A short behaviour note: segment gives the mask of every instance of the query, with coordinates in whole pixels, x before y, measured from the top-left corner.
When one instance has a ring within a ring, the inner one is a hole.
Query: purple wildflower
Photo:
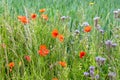
[[[87,77],[89,76],[89,73],[88,72],[84,72],[84,76]]]

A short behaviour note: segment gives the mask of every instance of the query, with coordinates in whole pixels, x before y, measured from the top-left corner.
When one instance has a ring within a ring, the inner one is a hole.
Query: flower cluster
[[[104,64],[106,60],[105,58],[99,56],[95,58],[96,61],[99,66],[104,65]]]
[[[35,20],[37,18],[37,14],[33,13],[34,14],[30,14],[32,15],[27,17],[25,16],[18,16],[18,20],[24,24],[28,24],[30,21],[31,20],[29,19]],[[40,9],[39,12],[42,13],[41,16],[41,18],[47,21],[48,21],[48,15],[44,14],[43,13],[47,10],[45,9]],[[28,18],[30,17],[30,19]]]
[[[86,77],[90,77],[89,76],[93,79],[98,80],[99,79],[99,75],[97,73],[95,76],[95,67],[94,66],[90,66],[89,68],[89,72],[84,72],[84,76]]]
[[[117,44],[112,42],[111,40],[106,40],[108,41],[105,41],[106,46],[108,49],[112,47],[116,47],[117,45]]]
[[[60,35],[57,29],[54,29],[52,32],[52,37],[54,38],[58,38],[60,42],[63,42],[64,41],[64,37],[61,33]]]
[[[98,23],[98,22],[100,18],[101,17],[95,17],[94,20],[94,25],[99,32],[103,34],[104,34],[104,31]]]
[[[39,51],[38,52],[40,56],[44,56],[48,55],[50,51],[47,49],[46,45],[41,45]]]

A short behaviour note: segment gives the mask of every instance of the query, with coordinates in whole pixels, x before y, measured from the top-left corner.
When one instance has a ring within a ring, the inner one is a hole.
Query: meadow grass
[[[99,80],[110,80],[108,74],[111,72],[115,72],[116,74],[115,79],[110,79],[113,80],[120,80],[120,28],[120,21],[115,19],[114,16],[113,11],[120,8],[120,0],[0,0],[0,56],[0,80],[51,80],[54,78],[58,78],[58,80],[95,80],[90,77],[85,77],[83,72],[89,72],[89,66],[95,66],[95,75],[99,73]],[[18,16],[21,15],[25,16],[29,18],[32,13],[36,13],[38,17],[34,20],[30,20],[29,24],[23,24],[18,20]],[[45,44],[50,51],[50,52],[47,56],[43,57],[39,55],[38,50],[39,50],[39,46]],[[54,29],[58,29],[60,34],[64,35],[64,41],[60,43],[59,39],[53,38],[51,34]],[[93,18],[98,16],[99,18],[100,16],[99,23],[104,31],[104,34],[101,34],[95,27]],[[118,45],[114,48],[108,49],[105,44],[106,40],[111,40]],[[98,56],[104,57],[106,60],[104,65],[98,66],[96,60],[94,59]],[[85,22],[88,22],[93,29],[88,33],[84,32],[84,26],[81,25]],[[48,15],[49,20],[47,21],[42,19],[41,16],[42,14],[38,11],[44,7],[47,11],[43,13]],[[65,61],[68,65],[65,67],[61,67],[58,62],[60,61]],[[79,53],[82,51],[86,52],[86,55],[82,58],[79,57]],[[9,62],[14,62],[14,66],[10,72]],[[25,55],[29,55],[31,60],[30,62],[25,59]],[[64,20],[60,20],[62,16],[68,16],[69,18]],[[79,34],[75,36],[74,34],[75,30],[79,30]],[[93,2],[95,4],[89,4]]]

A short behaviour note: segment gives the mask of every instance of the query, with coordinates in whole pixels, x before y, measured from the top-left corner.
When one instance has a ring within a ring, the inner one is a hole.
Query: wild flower
[[[100,18],[101,17],[95,17],[94,20],[94,26],[97,27],[98,27],[98,22]]]
[[[31,19],[36,19],[37,15],[38,14],[31,14]]]
[[[46,14],[42,14],[41,16],[44,20],[48,21],[48,16]]]
[[[89,5],[91,5],[91,6],[95,4],[94,2],[90,2]]]
[[[94,71],[95,69],[95,67],[94,66],[90,66],[89,69],[90,71]]]
[[[96,80],[99,80],[99,76],[98,73],[95,77]]]
[[[86,52],[82,51],[79,53],[80,58],[83,58],[86,54]]]
[[[24,56],[25,60],[29,62],[31,61],[31,59],[29,55],[25,55],[27,56]]]
[[[112,47],[116,47],[117,45],[118,44],[114,43],[113,42]]]
[[[63,61],[59,61],[59,63],[62,67],[66,67],[67,65],[67,63]]]
[[[103,34],[104,34],[104,30],[103,29],[99,29],[100,33]]]
[[[90,71],[90,75],[93,79],[94,77],[94,71]]]
[[[110,40],[106,40],[108,41],[105,41],[106,46],[109,48],[113,47],[112,46],[112,41]]]
[[[74,36],[75,36],[79,35],[80,31],[79,30],[75,30],[74,32]]]
[[[43,57],[48,55],[50,51],[49,51],[45,45],[40,45],[40,48],[38,52],[40,56],[44,56]]]
[[[90,27],[92,26],[85,26],[84,28],[84,32],[90,32],[92,28]]]
[[[95,58],[96,61],[99,66],[104,64],[106,60],[105,58],[99,56]]]
[[[67,16],[63,16],[62,15],[61,20],[64,20],[70,17]]]
[[[109,40],[105,41],[105,43],[107,48],[116,47],[117,45],[117,44],[112,42],[111,40]]]
[[[10,69],[12,69],[15,65],[15,63],[14,62],[10,62],[9,65]]]
[[[88,72],[84,72],[84,76],[87,77],[89,76],[89,73]]]
[[[18,20],[22,22],[23,24],[27,24],[29,21],[26,16],[18,16]]]
[[[82,26],[89,26],[89,23],[87,22],[83,22]]]
[[[58,37],[59,41],[62,42],[64,41],[64,36],[61,34],[59,34]]]
[[[44,8],[42,9],[40,9],[39,12],[42,13],[46,11],[46,9]]]
[[[59,34],[59,33],[57,29],[54,29],[52,32],[52,36],[53,38],[57,38]]]

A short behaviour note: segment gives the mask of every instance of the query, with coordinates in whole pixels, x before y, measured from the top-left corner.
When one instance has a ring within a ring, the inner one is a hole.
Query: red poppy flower
[[[60,41],[61,42],[65,41],[64,40],[64,36],[60,34],[59,36],[58,34],[58,38]]]
[[[30,56],[26,55],[25,58],[29,63],[31,60]]]
[[[45,45],[41,45],[39,51],[37,52],[41,55],[39,56],[44,56],[48,55],[50,51],[47,49]]]
[[[80,58],[82,58],[87,54],[83,51],[81,51],[80,54]]]
[[[27,24],[29,22],[26,16],[18,16],[18,18],[22,23]]]
[[[14,62],[11,62],[10,61],[9,66],[11,70],[14,66],[15,65]]]
[[[59,63],[62,67],[66,67],[67,65],[67,63],[62,61],[59,61]]]
[[[58,34],[59,34],[57,29],[54,29],[52,32],[52,36],[53,38],[57,38]]]
[[[84,32],[90,32],[91,30],[91,26],[87,26],[84,28]]]
[[[35,14],[31,14],[31,17],[32,19],[36,19],[37,15]]]

